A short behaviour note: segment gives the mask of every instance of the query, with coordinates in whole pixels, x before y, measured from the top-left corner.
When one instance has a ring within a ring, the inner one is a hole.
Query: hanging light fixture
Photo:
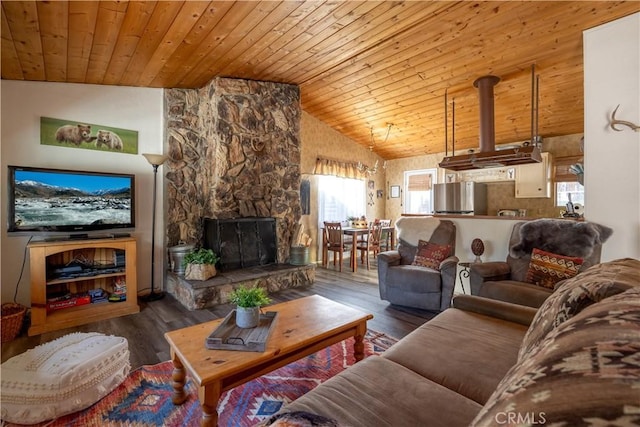
[[[373,168],[371,168],[359,161],[357,167],[359,171],[368,175],[372,175],[377,173],[378,163],[377,159]],[[373,130],[373,127],[370,127],[370,133],[371,137],[369,147],[369,151],[372,152],[375,146],[375,142]],[[387,142],[391,129],[393,125],[392,123],[387,123],[387,132],[383,144]],[[382,167],[384,169],[386,169],[386,161],[384,161]]]

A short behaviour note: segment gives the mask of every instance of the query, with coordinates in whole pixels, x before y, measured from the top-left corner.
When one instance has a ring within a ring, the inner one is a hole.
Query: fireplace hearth
[[[252,267],[219,274],[207,281],[190,281],[171,271],[167,272],[166,282],[167,290],[186,308],[190,310],[204,309],[230,303],[229,296],[232,291],[241,287],[260,287],[267,290],[269,294],[286,289],[308,287],[314,285],[316,264],[311,264],[300,266],[285,264],[271,264],[267,265]]]

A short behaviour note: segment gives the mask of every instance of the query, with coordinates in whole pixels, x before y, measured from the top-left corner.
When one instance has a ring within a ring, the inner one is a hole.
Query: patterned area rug
[[[132,372],[122,384],[99,402],[85,410],[45,423],[38,424],[37,427],[110,427],[133,426],[138,427],[157,426],[170,427],[199,426],[202,414],[195,385],[189,380],[184,388],[189,397],[184,404],[175,407],[171,400],[173,389],[171,385],[172,362],[168,361],[155,365],[144,366]],[[222,394],[218,407],[219,417],[218,426],[237,427],[253,426],[279,410],[287,404],[353,364],[353,338],[350,338]],[[365,357],[381,353],[398,341],[386,335],[369,330],[365,338]],[[16,424],[4,424],[8,427]]]

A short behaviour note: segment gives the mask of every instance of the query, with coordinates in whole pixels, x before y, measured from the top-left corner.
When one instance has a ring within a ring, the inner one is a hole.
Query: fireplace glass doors
[[[220,271],[228,271],[256,266],[272,264],[277,263],[277,238],[275,218],[247,218],[225,219],[208,219],[204,219],[204,247],[211,249],[220,256]]]

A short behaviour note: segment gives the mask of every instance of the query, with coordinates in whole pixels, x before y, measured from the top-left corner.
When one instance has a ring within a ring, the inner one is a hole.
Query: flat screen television
[[[135,227],[135,175],[28,167],[8,166],[8,232],[86,232],[98,230],[126,229]]]

